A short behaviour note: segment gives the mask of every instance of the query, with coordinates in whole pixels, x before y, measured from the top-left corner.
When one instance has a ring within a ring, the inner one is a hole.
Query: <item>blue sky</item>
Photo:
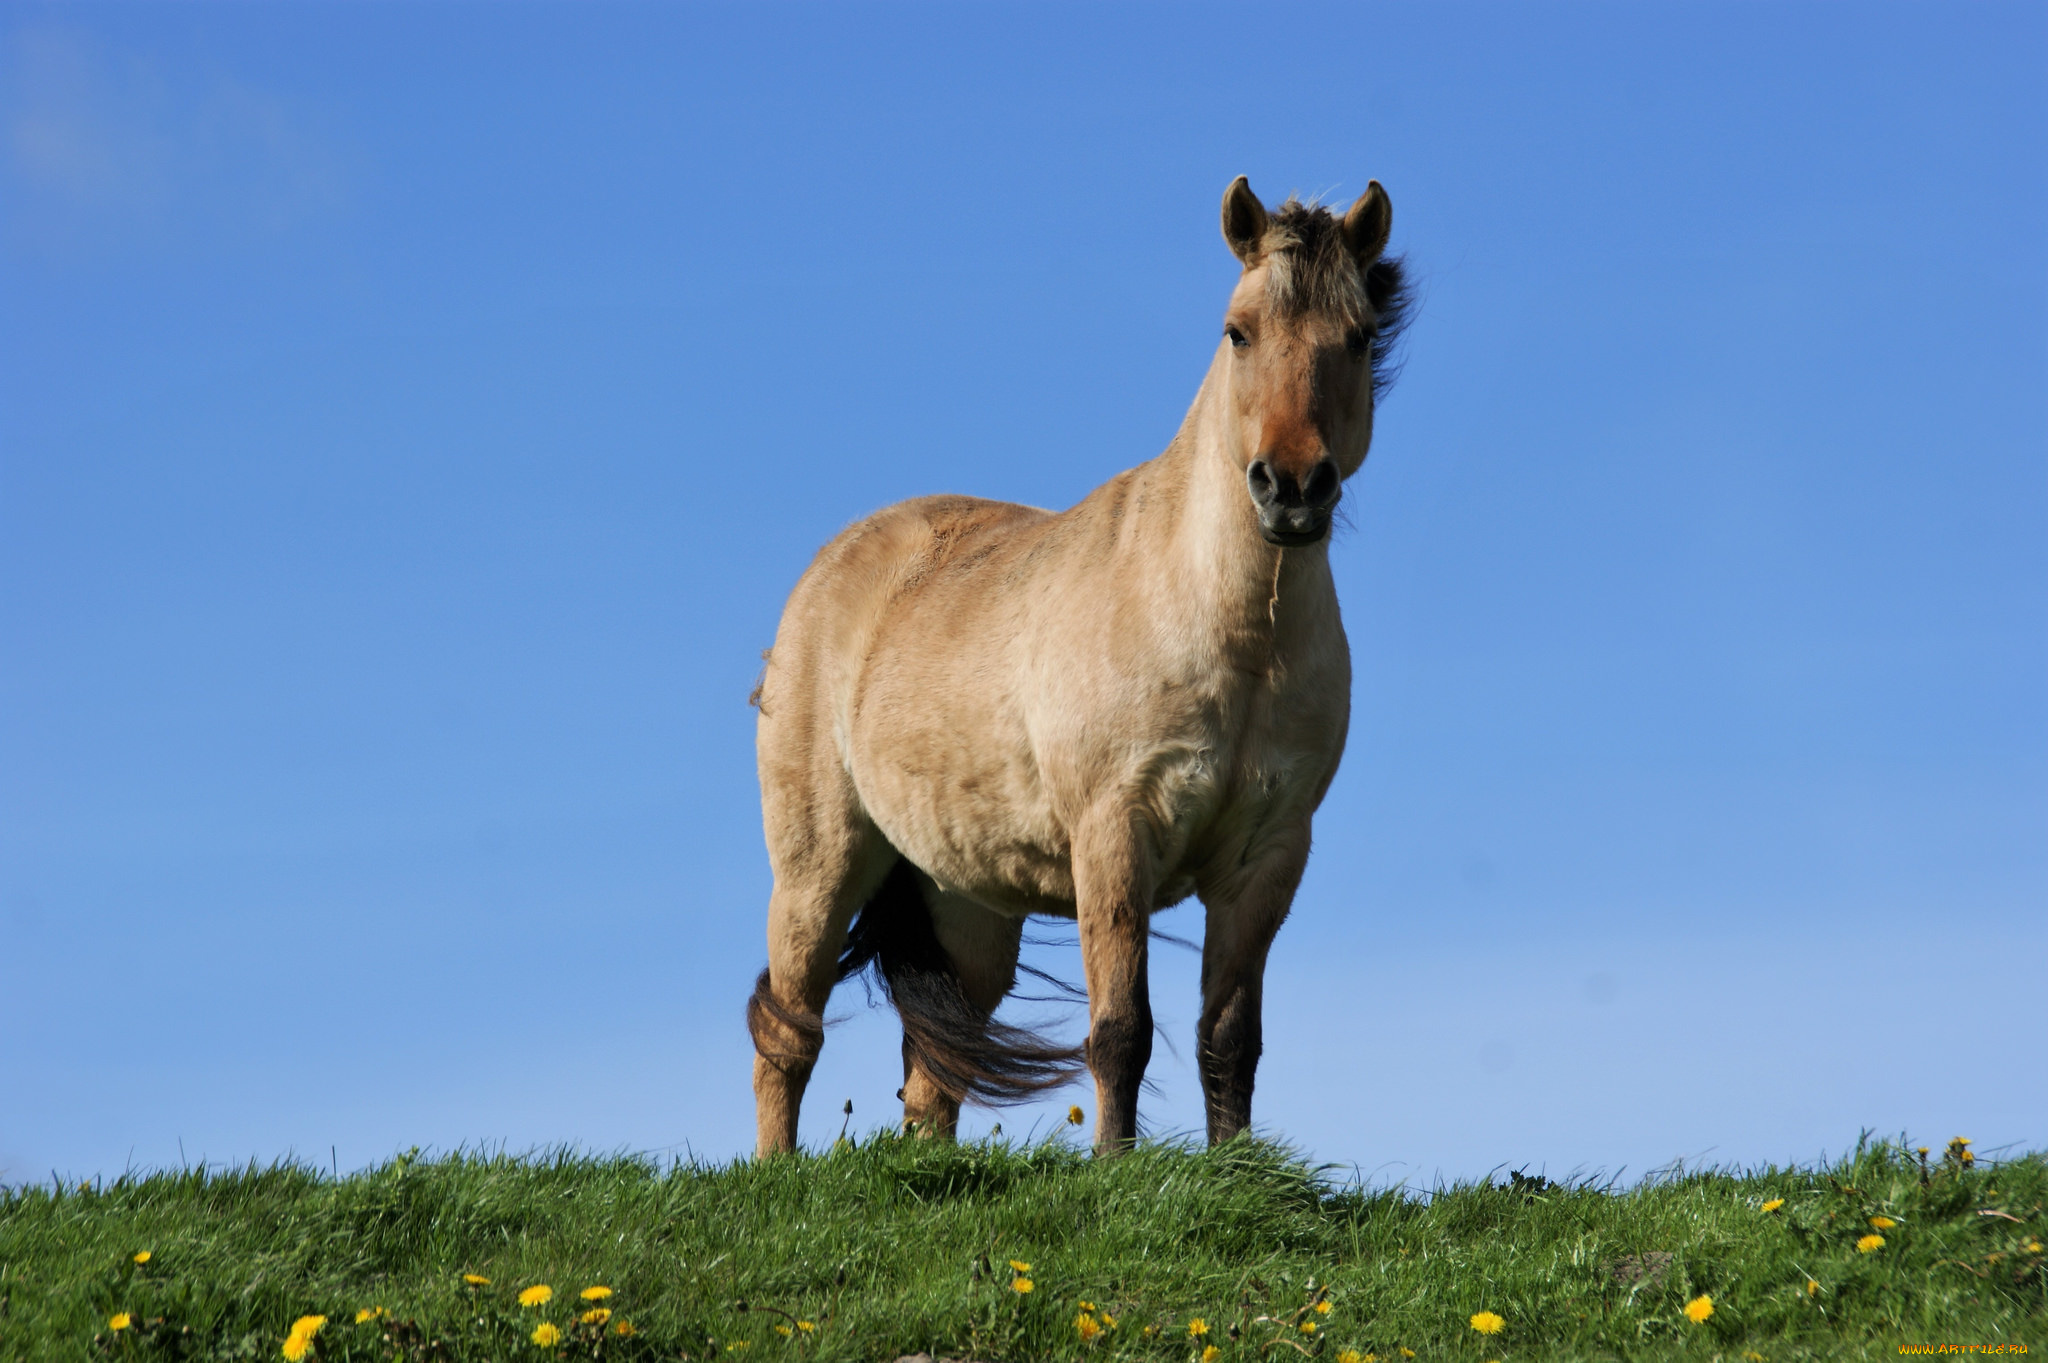
[[[815,548],[848,521],[900,497],[948,489],[1060,507],[1164,446],[1206,367],[1235,269],[1215,226],[1227,182],[1346,200],[1380,178],[1421,291],[1406,361],[1333,553],[1357,670],[1352,735],[1305,886],[1272,958],[1260,1126],[1380,1181],[1811,1158],[1874,1130],[2038,1148],[2048,1140],[2048,1067],[2037,1043],[2048,936],[2048,474],[2048,14],[2038,6],[1743,5],[1292,7],[1284,27],[1254,7],[9,6],[0,28],[0,708],[1,1180],[288,1154],[355,1167],[411,1146],[555,1144],[731,1157],[753,1139],[741,1003],[761,960],[766,882],[746,698],[784,597]],[[812,1092],[805,1140],[892,1118],[894,1023],[848,992]],[[1193,960],[1160,950],[1152,1131],[1196,1129]],[[967,1127],[1047,1130],[1068,1096]],[[1037,958],[1075,976],[1071,941]]]

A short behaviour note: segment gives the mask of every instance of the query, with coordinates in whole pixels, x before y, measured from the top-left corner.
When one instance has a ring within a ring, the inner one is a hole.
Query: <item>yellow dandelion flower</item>
[[[491,1284],[491,1278],[471,1273],[466,1273],[462,1275],[465,1283],[471,1286],[487,1286]]]
[[[607,1286],[599,1285],[594,1285],[585,1288],[578,1294],[582,1299],[590,1301],[603,1300],[613,1295],[613,1290]]]
[[[1092,1312],[1097,1309],[1096,1304],[1085,1299],[1078,1302],[1078,1306],[1081,1311],[1088,1312]]]
[[[298,1318],[294,1323],[282,1348],[283,1355],[291,1363],[299,1363],[311,1349],[315,1338],[328,1319],[324,1316],[311,1315]]]
[[[1363,1363],[1363,1357],[1357,1350],[1345,1349],[1339,1351],[1336,1356],[1336,1363]]]
[[[1758,1352],[1753,1351],[1746,1351],[1742,1356],[1746,1363],[1766,1363],[1765,1356]]]
[[[726,1352],[736,1352],[744,1350],[749,1347],[749,1341],[743,1340],[730,1342],[726,1347]]]
[[[1314,1308],[1317,1313],[1323,1315],[1329,1314],[1333,1308],[1333,1304],[1327,1299],[1318,1302]]]
[[[1816,1296],[1821,1286],[1817,1280],[1809,1278],[1806,1284],[1806,1292],[1809,1297]]]
[[[1765,1213],[1775,1213],[1786,1203],[1784,1198],[1775,1198],[1762,1203],[1761,1210]]]
[[[1022,1294],[1028,1294],[1035,1290],[1035,1283],[1028,1277],[1019,1276],[1014,1278],[1010,1286],[1015,1293]]]
[[[1106,1311],[1099,1311],[1098,1313],[1101,1321],[1105,1328],[1113,1330],[1118,1327],[1118,1322],[1116,1317]]]
[[[143,1265],[148,1263],[153,1256],[151,1251],[147,1250],[143,1250],[133,1255],[131,1260],[138,1265]]]
[[[1158,1326],[1149,1324],[1142,1328],[1141,1333],[1141,1337],[1149,1339],[1157,1336],[1159,1332]]]
[[[1893,1228],[1898,1224],[1894,1219],[1880,1215],[1869,1217],[1868,1223],[1873,1227],[1879,1230],[1885,1230]]]
[[[1312,1321],[1303,1321],[1297,1326],[1299,1333],[1306,1335],[1315,1335],[1318,1327],[1316,1322]]]
[[[2036,1239],[2031,1239],[2022,1246],[2024,1251],[2031,1254],[2041,1254],[2043,1251],[2042,1243]]]
[[[1020,1260],[1012,1259],[1007,1262],[1015,1274],[1028,1274],[1031,1270],[1031,1264]]]
[[[1192,1338],[1198,1338],[1207,1334],[1210,1328],[1204,1318],[1196,1317],[1191,1320],[1187,1327],[1187,1333]]]
[[[354,1319],[356,1324],[361,1324],[386,1316],[386,1309],[380,1306],[360,1308]]]
[[[1469,1325],[1475,1331],[1485,1335],[1499,1334],[1504,1328],[1506,1323],[1503,1317],[1493,1311],[1481,1311],[1469,1317]]]
[[[792,1327],[786,1324],[781,1323],[777,1323],[773,1328],[776,1333],[781,1336],[787,1338],[792,1336],[793,1332]]]
[[[1214,1345],[1209,1345],[1204,1347],[1200,1357],[1200,1363],[1214,1363],[1221,1357],[1221,1349]]]
[[[613,1330],[614,1335],[621,1337],[630,1337],[637,1334],[637,1330],[629,1321],[621,1320],[614,1325]]]
[[[552,1300],[554,1294],[551,1286],[544,1284],[537,1284],[523,1289],[518,1295],[518,1302],[521,1307],[533,1307],[545,1304]]]
[[[130,1328],[132,1324],[132,1318],[129,1312],[119,1312],[110,1316],[108,1323],[110,1329],[117,1332]]]
[[[1704,1323],[1714,1312],[1715,1308],[1711,1296],[1703,1294],[1685,1303],[1684,1313],[1687,1318],[1696,1324]]]
[[[1886,1242],[1884,1236],[1877,1234],[1871,1234],[1861,1237],[1856,1243],[1856,1248],[1861,1253],[1872,1253],[1882,1248]]]
[[[545,1348],[558,1344],[562,1338],[561,1331],[551,1323],[543,1322],[534,1329],[529,1339],[536,1345]]]
[[[612,1313],[610,1308],[592,1308],[582,1313],[578,1318],[582,1324],[601,1326],[608,1322]],[[786,1334],[788,1327],[780,1327]]]
[[[805,1333],[810,1333],[815,1331],[817,1327],[814,1322],[806,1320],[798,1320],[796,1324],[799,1331]]]
[[[1072,1105],[1069,1110],[1067,1118],[1068,1123],[1074,1125],[1081,1125],[1085,1119],[1082,1108],[1077,1105]]]
[[[1417,1356],[1415,1351],[1405,1346],[1398,1346],[1398,1352],[1405,1358],[1411,1359]]]
[[[1076,1316],[1075,1327],[1082,1342],[1089,1343],[1102,1333],[1102,1327],[1092,1316],[1084,1312]]]

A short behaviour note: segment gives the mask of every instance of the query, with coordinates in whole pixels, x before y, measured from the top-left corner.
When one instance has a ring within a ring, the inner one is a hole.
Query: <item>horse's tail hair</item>
[[[1085,1064],[1085,1046],[1061,1046],[1024,1029],[997,1022],[970,1003],[951,960],[940,943],[910,862],[899,861],[854,921],[837,971],[840,981],[869,971],[902,1019],[906,1065],[915,1064],[955,1101],[973,1100],[989,1106],[1021,1103],[1068,1081]]]
[[[746,1008],[746,1022],[758,1054],[770,1063],[783,1068],[802,1067],[806,1072],[821,1052],[824,1035],[824,1020],[818,1015],[790,1008],[775,997],[771,989],[770,971],[762,969]],[[771,1024],[778,1024],[782,1031],[780,1035]]]

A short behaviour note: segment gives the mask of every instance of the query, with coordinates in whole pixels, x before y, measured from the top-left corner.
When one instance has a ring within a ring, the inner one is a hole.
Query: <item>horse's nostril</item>
[[[1341,489],[1341,478],[1333,460],[1325,458],[1318,462],[1311,471],[1304,489],[1304,502],[1311,507],[1321,509],[1334,503]]]
[[[1277,491],[1271,467],[1264,459],[1252,461],[1247,470],[1247,482],[1249,493],[1256,504],[1263,506],[1271,503],[1275,498]]]

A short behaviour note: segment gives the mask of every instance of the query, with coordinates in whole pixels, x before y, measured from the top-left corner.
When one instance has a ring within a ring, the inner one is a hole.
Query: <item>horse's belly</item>
[[[1007,914],[1049,913],[1072,916],[1074,896],[1069,844],[1044,792],[1025,770],[975,762],[959,751],[929,754],[933,761],[905,760],[900,740],[890,757],[858,763],[854,774],[865,810],[892,845],[943,887]]]

